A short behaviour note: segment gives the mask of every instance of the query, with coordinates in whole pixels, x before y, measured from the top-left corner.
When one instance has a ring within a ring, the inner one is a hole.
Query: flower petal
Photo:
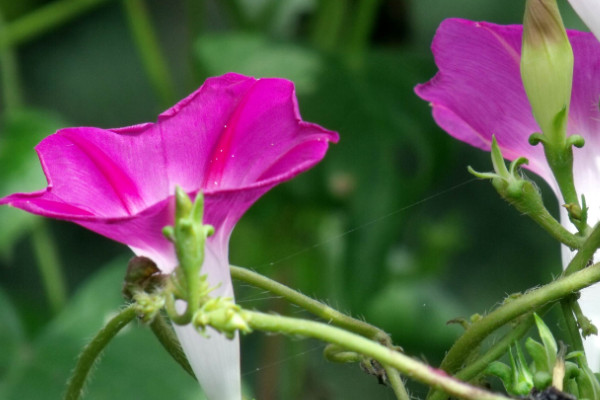
[[[527,139],[529,135],[539,130],[531,111],[520,77],[520,58],[522,26],[501,26],[484,22],[475,22],[457,19],[449,19],[442,22],[435,35],[432,48],[439,71],[432,80],[415,88],[417,95],[430,102],[436,122],[451,135],[476,147],[489,151],[491,147],[491,139],[494,134],[505,157],[512,160],[524,155],[530,160],[529,168],[550,181],[552,176],[546,164],[542,148],[529,146]]]
[[[600,39],[600,3],[596,0],[568,0],[573,8],[594,34]]]

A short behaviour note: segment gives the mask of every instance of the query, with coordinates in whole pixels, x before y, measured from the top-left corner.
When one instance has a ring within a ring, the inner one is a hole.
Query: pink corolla
[[[17,193],[0,199],[0,204],[7,204],[39,215],[70,221],[129,246],[134,253],[152,258],[164,273],[172,272],[177,263],[173,246],[161,233],[163,227],[174,224],[174,196],[176,184],[193,197],[201,190],[205,197],[205,223],[215,226],[215,234],[208,239],[202,273],[207,273],[210,286],[219,286],[211,293],[217,296],[233,296],[228,259],[228,243],[232,229],[244,212],[262,195],[274,186],[310,168],[323,158],[330,142],[337,142],[338,134],[301,120],[292,82],[281,79],[257,79],[231,73],[207,80],[199,89],[159,116],[157,122],[115,129],[85,127],[61,129],[41,142],[36,148],[48,182],[47,189],[32,193]],[[231,341],[213,331],[205,339],[190,326],[176,327],[176,331],[195,373],[208,397],[215,400],[237,400],[241,399],[238,337]]]
[[[528,168],[545,179],[554,191],[558,199],[563,202],[558,186],[546,162],[542,145],[531,146],[528,141],[530,134],[541,131],[533,115],[521,80],[520,69],[521,46],[523,26],[501,26],[484,22],[475,22],[457,19],[450,19],[442,22],[433,40],[432,49],[439,72],[429,82],[417,86],[415,90],[419,96],[430,103],[434,119],[440,127],[454,137],[478,148],[489,151],[494,134],[505,158],[512,160],[522,156],[529,159]],[[586,144],[582,149],[574,149],[574,179],[578,192],[585,195],[589,211],[588,222],[593,225],[600,220],[600,120],[600,44],[592,34],[574,31],[567,31],[572,46],[574,59],[573,82],[567,129],[567,135],[577,134],[583,136]],[[600,309],[596,306],[600,298],[600,285],[583,290],[580,302],[584,313],[600,326]],[[600,340],[595,335],[584,340],[591,368],[600,369]],[[574,231],[565,212],[561,207],[561,221],[569,230]],[[571,258],[570,251],[563,246],[563,265]]]

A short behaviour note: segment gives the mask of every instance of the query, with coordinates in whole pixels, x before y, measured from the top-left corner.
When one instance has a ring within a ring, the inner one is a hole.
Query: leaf
[[[28,358],[14,361],[18,366],[12,371],[6,383],[5,393],[0,393],[0,398],[45,399],[58,399],[63,394],[66,382],[75,363],[77,356],[83,347],[112,315],[124,304],[121,294],[121,286],[127,263],[127,259],[117,259],[98,272],[80,289],[60,315],[53,320],[33,344]],[[146,327],[134,323],[123,330],[109,345],[88,382],[85,399],[90,400],[112,398],[158,400],[173,398],[182,399],[202,399],[198,383],[187,375],[166,353]]]

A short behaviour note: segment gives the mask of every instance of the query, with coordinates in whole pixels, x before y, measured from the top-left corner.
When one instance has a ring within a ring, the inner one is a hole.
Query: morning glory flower
[[[207,274],[214,296],[234,296],[229,272],[228,243],[234,225],[248,208],[262,195],[277,184],[290,179],[313,166],[323,158],[330,142],[337,142],[338,134],[300,119],[293,83],[282,79],[257,79],[231,73],[207,80],[199,89],[159,116],[157,122],[114,129],[83,127],[62,129],[45,139],[36,147],[49,186],[38,192],[13,194],[0,199],[0,204],[7,204],[38,215],[70,221],[129,246],[135,254],[151,258],[165,274],[172,272],[177,264],[173,244],[162,235],[162,228],[173,223],[175,186],[179,186],[193,197],[201,190],[205,197],[205,223],[215,226],[215,234],[208,239],[202,273]],[[175,326],[176,332],[198,380],[209,398],[215,400],[241,400],[238,336],[231,340],[212,330],[206,339],[190,326]]]
[[[415,90],[419,96],[430,103],[435,122],[452,136],[473,146],[489,152],[494,134],[505,158],[514,160],[522,156],[529,160],[528,168],[546,180],[555,193],[559,201],[563,201],[552,173],[546,162],[542,146],[532,146],[527,142],[530,135],[541,130],[533,116],[521,79],[520,60],[523,28],[519,25],[506,26],[456,19],[449,19],[442,22],[433,40],[432,49],[439,72],[429,82],[417,86]],[[592,34],[574,31],[567,31],[574,55],[573,83],[568,118],[567,135],[580,134],[585,140],[585,147],[574,150],[574,181],[579,194],[584,194],[589,207],[588,222],[593,225],[600,220],[600,114],[600,44]],[[596,306],[600,296],[600,285],[582,290],[580,302],[583,311],[595,324],[600,325],[600,309]],[[600,339],[593,335],[584,340],[590,368],[600,370]],[[565,211],[561,206],[561,223],[570,230],[575,231]],[[563,266],[571,259],[571,252],[563,245]]]

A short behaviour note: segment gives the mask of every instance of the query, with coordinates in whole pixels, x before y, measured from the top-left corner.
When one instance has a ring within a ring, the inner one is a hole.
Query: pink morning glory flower
[[[292,82],[281,79],[256,79],[232,73],[207,80],[199,89],[159,116],[157,122],[115,129],[84,127],[62,129],[44,139],[36,148],[49,185],[43,190],[28,194],[18,193],[0,199],[0,204],[7,204],[38,215],[71,221],[127,245],[137,254],[152,258],[164,273],[172,272],[177,263],[173,246],[161,233],[162,227],[173,224],[174,208],[173,196],[176,184],[193,197],[201,190],[205,197],[205,223],[215,226],[215,234],[208,239],[202,272],[208,274],[209,284],[219,287],[212,293],[216,296],[234,296],[229,272],[228,243],[232,229],[244,212],[262,195],[276,185],[310,168],[323,158],[330,142],[337,142],[338,134],[301,120]],[[190,326],[175,326],[176,332],[198,380],[209,398],[216,400],[237,400],[241,398],[238,337],[231,341],[212,330],[208,339],[199,334]]]
[[[522,25],[502,26],[484,22],[475,22],[457,19],[450,19],[442,22],[433,40],[432,49],[439,72],[429,82],[416,86],[416,94],[430,103],[435,121],[450,135],[475,147],[489,151],[494,134],[505,158],[512,160],[522,156],[529,159],[528,168],[545,179],[552,188],[560,202],[562,198],[550,169],[546,163],[542,146],[532,146],[527,142],[530,134],[541,131],[534,118],[521,80],[520,65]],[[586,144],[582,149],[574,149],[574,178],[578,192],[585,195],[589,211],[588,222],[593,225],[600,220],[600,108],[600,44],[592,34],[574,31],[567,31],[574,53],[573,83],[567,130],[567,135],[579,134],[585,138]],[[600,325],[600,309],[596,306],[600,297],[600,285],[583,290],[580,303],[584,312],[595,324]],[[600,338],[593,336],[584,340],[590,368],[600,370]],[[561,206],[561,223],[570,230],[575,230]],[[570,251],[563,245],[563,265],[567,264],[571,257]]]

